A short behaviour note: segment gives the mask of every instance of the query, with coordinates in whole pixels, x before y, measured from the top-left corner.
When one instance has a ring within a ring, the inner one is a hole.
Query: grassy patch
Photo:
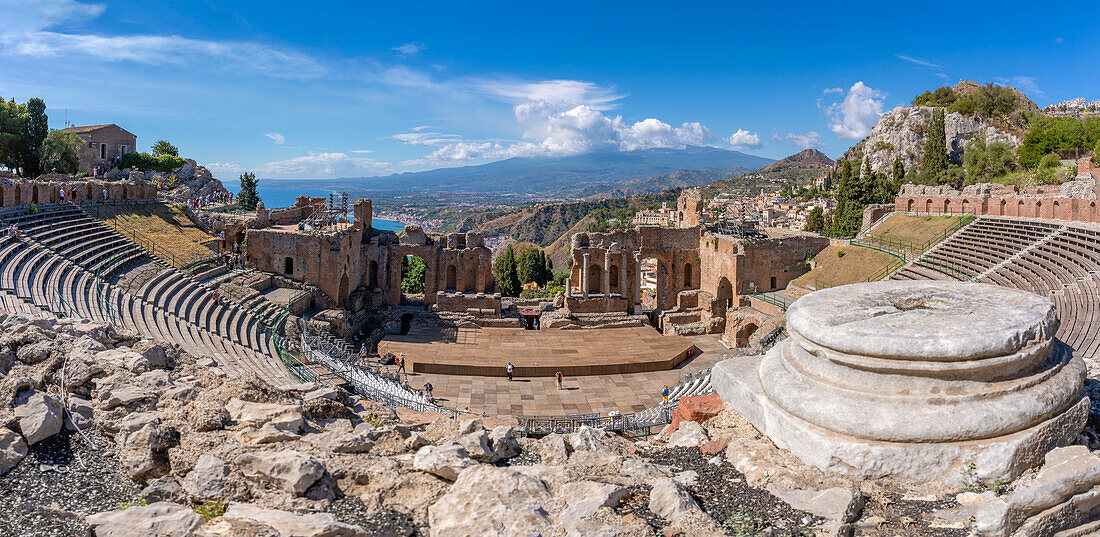
[[[144,240],[151,240],[157,244],[158,249],[173,253],[177,268],[211,257],[217,253],[217,238],[208,234],[192,222],[184,212],[175,207],[160,203],[154,204],[105,206],[100,208],[101,213],[114,224],[120,226],[122,233],[133,239],[137,236]]]
[[[899,261],[896,257],[874,249],[857,246],[829,246],[815,257],[819,264],[816,268],[796,279],[791,284],[809,288],[818,288],[822,286],[834,286],[862,282],[879,272],[887,265]]]
[[[913,243],[919,245],[941,235],[946,230],[957,224],[963,216],[916,216],[901,214],[894,214],[887,217],[885,221],[873,230],[871,235],[892,241]]]

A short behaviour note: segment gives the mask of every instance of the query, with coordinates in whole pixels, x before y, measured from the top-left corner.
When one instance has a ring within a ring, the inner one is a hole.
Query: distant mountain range
[[[705,147],[688,147],[683,149],[655,149],[626,152],[596,153],[559,157],[519,157],[480,165],[450,168],[366,178],[352,178],[324,181],[330,187],[339,189],[373,191],[433,192],[508,193],[578,198],[589,197],[607,197],[654,192],[677,186],[690,186],[746,173],[771,164],[775,160],[724,149]]]

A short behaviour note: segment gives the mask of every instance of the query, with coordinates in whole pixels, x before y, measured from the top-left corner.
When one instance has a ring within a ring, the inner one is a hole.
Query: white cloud
[[[851,140],[860,139],[867,136],[882,115],[886,94],[867,86],[862,81],[858,81],[850,88],[842,102],[832,104],[824,109],[829,119],[829,128],[840,138],[844,140]]]
[[[36,31],[61,24],[82,22],[95,19],[102,14],[106,7],[104,4],[85,4],[70,0],[0,0],[0,9],[4,12],[6,30],[21,29],[25,31]]]
[[[823,90],[822,94],[825,95],[836,93],[839,94],[843,94],[844,92],[843,88],[839,87],[835,87],[833,88],[827,88]]]
[[[211,162],[203,165],[216,177],[224,179],[244,172],[245,168],[239,164],[231,162]]]
[[[739,129],[733,134],[727,140],[732,147],[739,150],[744,149],[759,149],[762,145],[759,135],[755,134],[743,129]]]
[[[896,57],[904,61],[911,63],[920,67],[928,68],[938,70],[942,70],[943,66],[932,62],[913,57],[903,54],[895,54]]]
[[[358,150],[353,150],[349,151],[350,153],[363,154],[367,154],[376,152],[374,150],[364,149],[356,149]]]
[[[820,147],[821,143],[821,137],[816,131],[811,131],[803,134],[789,133],[782,136],[774,133],[773,140],[790,144],[803,149]]]
[[[1038,86],[1036,77],[1020,75],[1006,78],[997,77],[997,82],[1003,85],[1010,85],[1023,92],[1028,95],[1032,95],[1040,97],[1046,97],[1045,92]]]
[[[413,55],[427,48],[424,44],[415,42],[409,42],[390,49],[402,55]]]
[[[342,152],[326,152],[324,153],[311,153],[307,155],[284,160],[269,162],[257,167],[255,171],[258,176],[276,178],[324,178],[353,177],[368,174],[375,174],[388,170],[389,164],[384,162],[360,157],[354,157]]]
[[[279,133],[266,133],[262,135],[269,138],[277,145],[283,145],[285,141],[285,137]]]
[[[447,143],[453,143],[462,140],[462,136],[455,134],[448,134],[433,132],[425,132],[423,129],[415,128],[411,132],[397,133],[391,137],[400,141],[407,145],[439,145]]]

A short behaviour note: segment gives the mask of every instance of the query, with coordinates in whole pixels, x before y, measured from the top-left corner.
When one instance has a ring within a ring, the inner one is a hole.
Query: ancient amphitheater
[[[1076,183],[1057,192],[906,187],[892,207],[870,207],[860,236],[843,239],[702,222],[706,200],[691,189],[679,197],[674,228],[648,227],[572,236],[567,292],[552,299],[515,300],[496,293],[491,253],[478,233],[434,234],[409,226],[400,234],[373,228],[370,199],[348,205],[303,196],[291,207],[243,212],[228,203],[183,209],[187,221],[207,235],[210,257],[189,263],[115,216],[170,202],[132,173],[123,188],[87,181],[65,203],[49,197],[60,183],[12,180],[1,188],[0,319],[13,338],[30,329],[62,332],[69,358],[32,358],[15,343],[2,392],[14,401],[0,434],[4,472],[18,464],[31,446],[59,432],[63,418],[115,434],[124,466],[146,495],[176,499],[86,519],[97,535],[119,535],[164,516],[205,535],[233,535],[255,522],[302,528],[304,515],[258,513],[246,499],[275,506],[271,483],[294,473],[278,500],[296,513],[355,494],[410,520],[410,535],[533,534],[589,535],[631,525],[626,535],[652,535],[657,527],[704,535],[789,531],[834,535],[1091,535],[1100,529],[1100,462],[1091,412],[1100,318],[1100,227],[1095,212],[1100,173],[1083,158]],[[810,273],[812,257],[835,246],[873,248],[900,260],[871,279],[795,292],[792,282]],[[946,216],[957,224],[920,247],[875,235],[893,219],[907,215]],[[786,519],[756,524],[718,491],[733,482],[766,499]],[[172,507],[179,498],[236,500],[219,527]],[[401,293],[403,261],[415,255],[426,264],[423,295]],[[371,489],[372,476],[352,476],[369,450],[372,464],[389,465],[389,486]],[[314,533],[278,530],[281,535],[378,535],[310,518]],[[475,505],[470,489],[503,487],[495,507]],[[208,177],[187,195],[218,194],[222,185]],[[262,446],[307,446],[325,462],[296,451],[266,452]],[[387,503],[386,489],[411,491],[404,506]],[[154,486],[166,479],[186,485],[176,497]],[[530,510],[508,503],[510,493],[547,507]],[[628,513],[631,494],[648,499]],[[497,468],[503,464],[533,465],[526,471]],[[72,405],[87,400],[87,418]],[[456,517],[467,510],[490,518]]]

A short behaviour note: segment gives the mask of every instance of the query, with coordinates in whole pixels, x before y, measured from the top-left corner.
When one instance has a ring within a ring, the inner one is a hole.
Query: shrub
[[[219,499],[204,502],[193,509],[196,513],[203,517],[204,520],[208,521],[214,518],[222,516],[226,512],[228,505],[226,501]]]
[[[840,258],[844,257],[845,253],[843,250],[838,250],[837,253],[837,257]]]
[[[128,168],[133,168],[144,171],[153,170],[167,173],[184,165],[184,159],[175,156],[169,155],[154,156],[147,153],[127,153],[121,157],[118,167],[121,169]]]

